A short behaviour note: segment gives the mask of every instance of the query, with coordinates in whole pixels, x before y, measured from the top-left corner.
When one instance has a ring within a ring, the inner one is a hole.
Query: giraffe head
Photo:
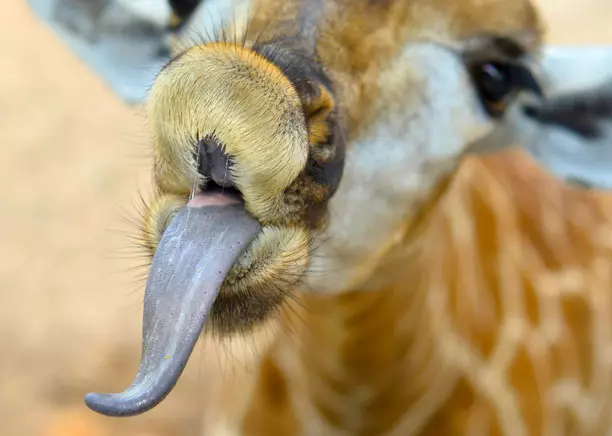
[[[159,73],[147,102],[154,152],[154,181],[157,193],[143,218],[142,230],[152,261],[145,298],[142,363],[134,384],[122,394],[87,396],[88,405],[103,414],[124,416],[145,412],[163,400],[175,385],[203,329],[222,335],[244,333],[274,317],[287,298],[297,292],[339,293],[354,290],[372,290],[395,278],[388,262],[406,250],[406,240],[422,212],[431,208],[444,184],[467,152],[489,149],[484,145],[523,93],[541,94],[530,67],[536,62],[541,32],[537,15],[527,0],[307,0],[237,0],[227,3],[229,18],[202,31],[211,39],[182,49]],[[223,15],[215,11],[205,11],[209,17]]]

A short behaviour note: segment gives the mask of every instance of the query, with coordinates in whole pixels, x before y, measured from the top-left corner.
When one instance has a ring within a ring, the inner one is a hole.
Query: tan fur
[[[155,145],[155,184],[160,193],[144,219],[143,233],[152,254],[169,216],[207,183],[198,175],[194,149],[197,140],[212,134],[235,161],[233,175],[249,210],[265,228],[229,275],[210,321],[224,333],[252,327],[252,321],[232,310],[238,300],[248,298],[246,306],[262,301],[279,309],[275,340],[238,380],[216,387],[208,410],[207,434],[284,435],[442,435],[603,434],[594,408],[611,411],[608,399],[612,374],[605,348],[610,346],[609,325],[612,252],[610,245],[612,199],[572,190],[546,176],[525,158],[508,156],[461,161],[471,145],[492,132],[496,124],[479,113],[465,72],[451,53],[490,33],[512,37],[537,58],[542,28],[534,8],[527,0],[312,0],[252,0],[248,22],[227,23],[233,39],[202,44],[184,51],[160,73],[151,93],[149,111]],[[335,87],[313,82],[314,96],[302,95],[277,64],[252,50],[281,36],[299,36],[299,31],[316,35],[317,60]],[[341,149],[330,138],[338,125],[347,149],[345,176],[335,197],[304,170],[309,156],[328,164]],[[400,160],[370,165],[367,148]],[[450,121],[442,114],[439,126],[421,113],[437,113],[448,109]],[[447,86],[454,94],[442,97],[427,80]],[[327,207],[326,214],[310,215],[312,208]],[[432,137],[441,130],[447,135],[441,143]],[[317,19],[305,21],[306,30],[299,25],[304,14]],[[380,198],[384,207],[369,206]],[[461,107],[449,109],[456,99]]]

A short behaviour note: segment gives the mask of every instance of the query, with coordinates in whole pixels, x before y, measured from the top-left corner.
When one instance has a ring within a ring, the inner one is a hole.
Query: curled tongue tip
[[[203,205],[183,207],[174,217],[163,235],[153,260],[145,291],[143,327],[142,356],[139,371],[132,386],[122,393],[112,394],[89,393],[84,400],[90,409],[108,416],[131,416],[146,412],[160,403],[172,390],[183,372],[225,278],[235,261],[260,231],[260,224],[246,213],[242,204],[227,202],[223,205],[209,202]]]
[[[104,415],[117,417],[138,415],[151,409],[163,401],[173,388],[179,378],[184,366],[153,362],[149,361],[145,363],[141,363],[141,367],[134,383],[125,392],[110,394],[90,393],[85,396],[85,403],[90,409]],[[185,349],[181,360],[186,363],[191,350]]]
[[[93,410],[104,415],[113,416],[127,416],[126,410],[113,404],[112,399],[112,394],[108,394],[88,393],[85,397],[85,402],[88,407]]]
[[[85,400],[86,405],[92,410],[104,415],[116,417],[131,416],[137,415],[146,412],[161,402],[163,398],[158,401],[151,397],[128,403],[121,401],[117,394],[106,394],[90,393],[86,395]]]

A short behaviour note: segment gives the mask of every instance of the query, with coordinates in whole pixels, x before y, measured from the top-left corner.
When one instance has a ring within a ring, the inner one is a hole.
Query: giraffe
[[[523,103],[547,99],[536,73],[544,25],[528,0],[352,0],[239,0],[225,4],[228,15],[225,27],[214,28],[186,46],[161,70],[152,88],[147,107],[153,137],[155,197],[143,213],[142,232],[152,264],[146,291],[142,363],[133,385],[121,394],[89,394],[85,400],[91,409],[112,416],[130,416],[151,410],[172,391],[201,333],[228,340],[262,334],[270,337],[247,362],[248,369],[210,381],[204,435],[605,435],[610,431],[610,368],[612,259],[612,196],[569,186],[511,147],[517,135],[498,134],[517,110],[538,119]]]

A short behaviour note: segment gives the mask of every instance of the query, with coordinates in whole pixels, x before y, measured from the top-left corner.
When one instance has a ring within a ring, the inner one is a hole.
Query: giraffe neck
[[[294,350],[299,367],[299,380],[289,381],[303,386],[295,391],[294,405],[299,416],[301,410],[310,410],[303,419],[318,421],[326,434],[343,433],[355,435],[391,434],[395,423],[409,420],[415,432],[448,396],[453,377],[442,365],[435,336],[435,314],[429,312],[427,294],[418,291],[422,286],[411,286],[408,278],[403,286],[391,286],[375,292],[355,292],[333,297],[305,297],[302,321],[305,328],[301,333],[299,339],[288,337],[287,341],[293,341]]]
[[[300,295],[298,304],[289,304],[281,317],[282,329],[273,347],[266,354],[261,364],[259,378],[245,423],[255,429],[268,415],[267,410],[285,407],[282,420],[277,413],[271,419],[279,425],[273,430],[279,434],[296,434],[296,428],[309,429],[305,434],[322,435],[348,434],[355,435],[396,434],[395,425],[402,422],[398,435],[416,434],[450,395],[457,378],[441,357],[439,340],[440,314],[431,310],[431,298],[427,282],[431,278],[419,268],[421,253],[412,247],[418,247],[418,236],[429,219],[431,212],[452,180],[452,174],[448,174],[432,191],[428,200],[412,207],[411,217],[399,231],[395,242],[374,261],[378,266],[372,278],[363,283],[364,288],[336,295],[309,293]]]
[[[609,327],[612,245],[606,235],[611,233],[612,198],[570,189],[541,172],[529,159],[505,154],[485,160],[468,160],[450,193],[431,218],[417,244],[422,253],[383,272],[402,271],[402,280],[393,280],[396,285],[369,292],[355,292],[337,296],[303,295],[294,312],[288,309],[285,331],[264,354],[241,435],[408,435],[435,436],[444,434],[487,435],[567,434],[602,435],[610,426],[612,372],[608,350],[612,333]]]

